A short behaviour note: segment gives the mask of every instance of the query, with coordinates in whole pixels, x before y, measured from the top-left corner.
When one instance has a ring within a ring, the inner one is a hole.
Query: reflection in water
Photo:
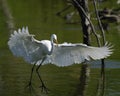
[[[107,80],[106,85],[106,92],[107,96],[120,96],[120,87],[119,89],[120,82],[120,78],[119,80],[120,76],[119,73],[119,69],[115,70],[115,69],[111,71],[108,72],[110,73],[107,73],[106,80]],[[111,73],[116,72],[113,74]]]
[[[70,25],[64,24],[62,20],[55,16],[56,12],[65,6],[63,2],[62,1],[64,0],[51,0],[49,3],[48,0],[25,0],[27,1],[22,0],[18,0],[16,4],[16,0],[12,0],[10,1],[14,3],[9,3],[9,6],[12,6],[11,9],[13,12],[14,19],[16,23],[16,26],[19,27],[24,25],[26,26],[27,25],[31,28],[30,31],[35,33],[37,37],[42,39],[45,38],[49,38],[49,34],[55,33],[60,36],[61,40],[58,41],[64,42],[62,41],[78,42],[82,36],[81,35],[79,31],[81,28],[77,27],[80,25]],[[1,39],[6,39],[1,41],[0,44],[4,43],[0,47],[0,96],[31,96],[29,90],[24,88],[28,83],[31,69],[32,65],[26,64],[23,60],[13,57],[12,55],[7,48],[8,34],[5,33],[8,31],[1,29],[7,24],[2,25],[3,24],[1,16],[1,10],[0,13],[0,25],[1,23],[0,33]],[[40,71],[45,82],[48,86],[51,91],[52,92],[48,95],[51,96],[73,96],[77,86],[79,82],[80,70],[80,65],[75,65],[68,67],[59,68],[53,65],[47,65],[42,67]],[[106,79],[107,79],[106,90],[106,96],[120,96],[120,77],[118,73],[120,72],[120,71],[116,68],[120,68],[120,62],[108,61],[106,61],[106,68],[115,68],[117,69],[108,69]],[[34,73],[34,80],[33,85],[35,89],[37,94],[41,96],[47,96],[44,94],[42,95],[39,88],[35,86],[40,85],[37,77]],[[100,68],[100,64],[99,61],[92,61],[94,62],[90,62],[92,68]],[[92,73],[94,75],[90,78],[93,78],[93,80],[96,80],[98,73],[97,75],[96,71]],[[19,8],[14,7],[19,5]],[[93,90],[95,89],[91,89],[89,93]],[[68,37],[65,37],[67,33]],[[18,15],[16,17],[16,14],[20,14]],[[24,8],[24,12],[23,10],[22,8]],[[31,14],[35,14],[34,16]],[[56,5],[59,4],[59,6]]]

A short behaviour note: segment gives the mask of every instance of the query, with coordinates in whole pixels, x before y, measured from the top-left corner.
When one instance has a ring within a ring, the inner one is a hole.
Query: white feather
[[[66,43],[64,44],[59,44],[58,46],[54,46],[53,52],[52,55],[48,56],[44,63],[42,64],[45,64],[49,63],[56,64],[58,66],[68,66],[75,63],[79,63],[78,64],[85,61],[85,60],[89,60],[88,61],[92,59],[94,60],[106,58],[106,57],[110,56],[111,53],[112,55],[111,49],[110,51],[109,46],[106,45],[102,47],[94,47],[88,46],[84,44],[79,44],[81,43],[75,44]]]

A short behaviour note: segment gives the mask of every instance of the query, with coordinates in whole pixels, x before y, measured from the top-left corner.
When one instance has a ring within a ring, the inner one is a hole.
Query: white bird
[[[47,89],[44,84],[38,72],[39,67],[40,69],[41,64],[46,64],[50,63],[54,64],[58,66],[68,66],[73,64],[78,63],[78,64],[87,60],[89,60],[94,59],[94,60],[106,58],[106,57],[110,56],[111,53],[112,55],[112,50],[110,46],[107,43],[105,46],[101,47],[96,47],[88,46],[84,44],[78,43],[74,44],[70,43],[57,44],[57,36],[54,34],[51,35],[51,40],[42,40],[40,41],[35,39],[34,36],[35,35],[30,34],[27,27],[25,29],[23,26],[22,30],[20,29],[17,30],[19,31],[14,31],[14,32],[11,36],[8,42],[9,47],[12,52],[15,56],[22,57],[29,63],[34,64],[32,69],[31,74],[29,85],[31,85],[32,74],[34,69],[34,66],[37,65],[38,65],[37,69],[36,70],[40,80],[41,80],[42,84],[42,89],[43,87],[46,91]]]

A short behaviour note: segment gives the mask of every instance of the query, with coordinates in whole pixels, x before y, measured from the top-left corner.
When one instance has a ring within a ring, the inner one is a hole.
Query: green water
[[[41,83],[40,82],[36,74],[34,73],[33,85],[35,90],[35,93],[31,94],[30,93],[29,89],[24,87],[28,84],[28,83],[32,66],[33,65],[31,65],[27,63],[21,58],[14,57],[8,48],[7,43],[7,42],[9,38],[9,34],[6,23],[6,19],[4,15],[1,6],[0,9],[0,96],[33,96],[36,94],[39,96],[73,96],[76,94],[79,82],[80,71],[81,69],[81,65],[74,65],[67,67],[62,67],[60,68],[54,65],[46,65],[41,67],[40,71],[42,78],[44,81],[46,85],[50,90],[50,93],[48,94],[41,93],[41,89],[39,87]],[[66,20],[63,19],[57,16],[56,17],[56,13],[67,6],[67,4],[63,1],[65,0],[50,0],[48,3],[48,0],[7,0],[11,11],[14,18],[13,18],[15,25],[16,29],[23,26],[28,26],[29,28],[30,33],[35,34],[37,39],[50,39],[50,35],[53,33],[57,34],[59,43],[65,42],[82,42],[82,35],[81,26],[78,24],[66,24]],[[106,88],[106,93],[105,91],[106,96],[119,96],[120,94],[120,88],[119,84],[120,82],[119,69],[107,69],[106,72],[106,81],[107,79]],[[116,44],[115,47],[116,49],[114,55],[113,55],[108,59],[120,61],[120,54],[118,46],[120,45],[118,41],[120,35],[116,28],[114,27],[110,32],[109,34],[105,34],[107,35],[107,39],[111,42]],[[99,71],[96,69],[91,69],[91,75],[90,82],[87,89],[86,96],[95,96],[96,92],[95,90],[99,75]],[[75,8],[71,8],[71,9],[63,13],[63,15],[65,15]],[[115,31],[116,33],[112,32]]]

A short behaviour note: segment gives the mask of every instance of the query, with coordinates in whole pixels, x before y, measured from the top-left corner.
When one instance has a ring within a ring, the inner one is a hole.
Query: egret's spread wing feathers
[[[23,28],[22,30],[14,31],[13,35],[12,33],[10,39],[8,42],[9,47],[13,54],[17,56],[22,57],[28,62],[34,64],[32,63],[40,64],[43,58],[43,57],[47,57],[43,63],[44,64],[50,63],[55,64],[58,66],[67,66],[76,63],[80,63],[85,61],[86,60],[94,59],[94,60],[98,59],[102,59],[107,57],[108,56],[112,53],[112,51],[109,46],[109,45],[106,44],[105,46],[101,47],[91,47],[84,44],[79,44],[81,43],[75,44],[68,43],[58,44],[59,45],[54,44],[53,49],[52,51],[52,45],[50,41],[49,40],[45,40],[39,41],[34,38],[33,35],[29,34],[28,28]]]
[[[51,56],[48,56],[48,57],[44,63],[44,64],[49,63],[56,64],[58,66],[66,66],[76,63],[80,63],[85,61],[86,60],[94,59],[94,60],[98,59],[102,59],[107,57],[108,56],[112,53],[108,46],[107,45],[99,48],[100,47],[92,47],[82,44],[70,44],[66,43],[64,44],[59,44],[58,46],[54,46],[54,48],[53,52]]]
[[[15,56],[22,57],[28,62],[31,63],[35,62],[40,59],[41,59],[40,54],[41,56],[42,50],[40,48],[40,41],[35,40],[33,36],[34,35],[29,34],[28,30],[27,28],[23,28],[21,31],[19,28],[18,32],[16,31],[15,30],[13,34],[11,34],[11,37],[8,43],[10,49]]]

